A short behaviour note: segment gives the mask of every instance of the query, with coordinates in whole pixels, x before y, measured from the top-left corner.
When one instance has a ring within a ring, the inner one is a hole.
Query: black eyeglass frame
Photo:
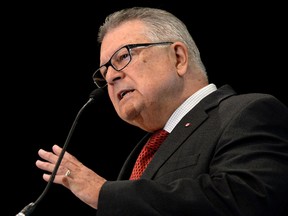
[[[108,62],[102,65],[93,73],[92,77],[93,81],[99,89],[100,88],[105,88],[103,87],[107,86],[107,82],[105,78],[103,76],[100,70],[102,69],[100,68],[106,67],[106,71],[107,71],[109,66],[111,66],[114,70],[119,71],[123,70],[123,69],[129,65],[132,60],[131,50],[134,48],[142,47],[146,48],[147,47],[161,45],[169,44],[173,44],[173,42],[155,42],[153,43],[146,43],[130,44],[123,46],[114,52],[114,53],[111,57]],[[130,58],[128,62],[122,67],[119,69],[118,69],[112,64],[112,60],[114,56],[118,53],[119,49],[120,50],[124,48],[125,48],[129,51],[128,52]],[[97,81],[99,80],[99,76],[96,76],[99,72],[103,78],[103,80],[101,81]],[[102,82],[106,82],[104,85],[99,83]]]

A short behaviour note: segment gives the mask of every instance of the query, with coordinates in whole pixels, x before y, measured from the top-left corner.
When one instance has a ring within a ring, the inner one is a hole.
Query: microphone
[[[29,216],[34,210],[39,203],[43,198],[52,184],[56,175],[58,169],[60,165],[65,152],[78,121],[78,120],[86,106],[91,103],[95,101],[96,97],[98,99],[104,95],[104,90],[101,88],[97,88],[90,93],[88,101],[84,104],[77,114],[69,132],[64,144],[62,150],[56,163],[54,169],[48,182],[43,192],[42,193],[35,202],[32,202],[25,206],[16,216]]]
[[[97,98],[97,99],[101,98],[104,94],[104,90],[102,88],[98,88],[94,90],[90,93],[88,102],[86,103],[89,103],[93,101]]]

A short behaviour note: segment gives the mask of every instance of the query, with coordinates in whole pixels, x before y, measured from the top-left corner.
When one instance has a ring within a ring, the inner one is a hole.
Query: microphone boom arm
[[[16,216],[28,216],[33,212],[36,207],[46,194],[48,190],[53,182],[66,150],[71,138],[76,126],[78,122],[78,120],[86,106],[95,100],[95,98],[99,95],[103,95],[104,91],[100,88],[97,88],[90,93],[89,99],[81,108],[77,114],[70,129],[67,137],[64,143],[62,150],[56,163],[50,178],[44,190],[40,196],[39,196],[35,202],[32,202],[25,206]]]

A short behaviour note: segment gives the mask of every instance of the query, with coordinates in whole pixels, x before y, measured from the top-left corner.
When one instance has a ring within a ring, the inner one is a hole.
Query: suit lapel
[[[144,172],[141,178],[151,179],[157,171],[167,160],[185,141],[208,117],[207,110],[211,109],[217,106],[221,101],[235,93],[230,86],[226,85],[214,92],[209,95],[205,98],[184,116],[162,144],[158,150],[155,154],[152,160]]]
[[[167,160],[185,141],[208,117],[207,110],[212,109],[217,106],[220,102],[226,98],[236,94],[232,88],[228,85],[224,85],[224,86],[218,89],[206,97],[183,117],[181,120],[161,145],[157,152],[155,154],[152,160],[143,174],[141,178],[151,179],[157,171]],[[123,179],[129,179],[131,171],[138,156],[142,148],[152,133],[148,133],[137,145],[131,153],[124,164],[118,176],[118,180]]]
[[[142,178],[152,178],[155,173],[176,150],[181,146],[194,130],[196,130],[199,125],[207,118],[207,114],[200,110],[196,112],[191,112],[183,118],[180,122],[174,129],[171,134],[169,134],[165,141],[162,143],[158,150],[155,154],[152,160],[144,172],[142,176]]]

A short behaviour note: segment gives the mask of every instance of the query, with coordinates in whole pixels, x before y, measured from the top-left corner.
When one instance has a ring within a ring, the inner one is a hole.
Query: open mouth
[[[118,95],[119,100],[121,100],[128,94],[133,92],[135,90],[130,89],[132,90],[125,90],[121,91]]]

